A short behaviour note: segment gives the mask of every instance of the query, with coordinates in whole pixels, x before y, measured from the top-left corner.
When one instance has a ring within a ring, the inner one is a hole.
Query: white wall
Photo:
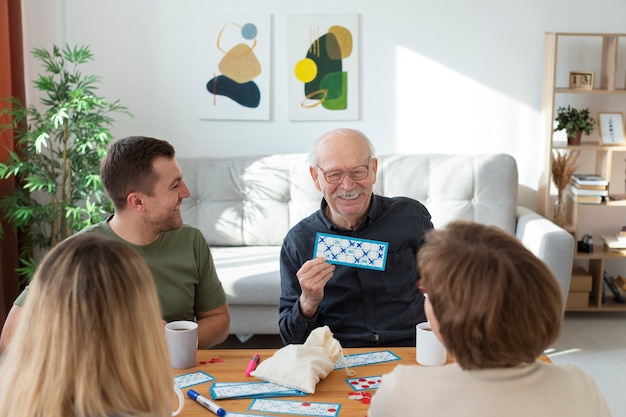
[[[123,97],[135,119],[121,118],[113,131],[117,137],[138,134],[164,138],[176,145],[178,156],[224,156],[274,153],[307,152],[318,135],[331,128],[340,126],[355,127],[370,135],[380,154],[394,152],[451,153],[505,152],[514,155],[519,165],[521,189],[519,202],[534,209],[544,150],[540,116],[544,33],[548,31],[583,32],[625,32],[626,1],[620,0],[489,0],[402,0],[372,1],[354,0],[305,2],[281,0],[230,0],[226,2],[195,0],[22,0],[26,51],[63,43],[90,45],[96,60],[86,69],[105,78],[100,93],[111,100]],[[271,117],[269,121],[201,121],[191,105],[189,76],[195,50],[194,26],[211,12],[271,13],[273,29]],[[287,64],[286,20],[289,13],[347,12],[360,14],[360,84],[361,104],[359,121],[343,122],[290,122],[287,113],[287,77],[292,69]],[[27,62],[26,80],[33,80],[41,69],[31,60]]]

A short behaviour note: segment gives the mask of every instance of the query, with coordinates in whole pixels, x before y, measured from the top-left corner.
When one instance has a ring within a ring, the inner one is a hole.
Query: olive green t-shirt
[[[226,296],[221,283],[218,278],[208,244],[199,230],[189,225],[184,225],[179,229],[162,233],[158,240],[148,245],[142,246],[133,245],[117,236],[110,228],[106,220],[98,224],[88,227],[79,233],[93,232],[120,241],[136,250],[144,259],[152,272],[161,306],[162,316],[165,321],[184,320],[193,320],[196,313],[210,311],[223,305],[226,301]],[[16,305],[22,306],[26,298],[28,291],[28,286],[15,301]]]

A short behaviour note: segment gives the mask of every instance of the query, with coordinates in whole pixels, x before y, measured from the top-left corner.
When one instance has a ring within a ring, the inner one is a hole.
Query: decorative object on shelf
[[[603,278],[608,287],[611,291],[613,294],[615,301],[621,304],[622,304],[626,303],[626,299],[622,296],[617,287],[615,284],[613,277],[609,276],[607,272],[608,271],[604,271]]]
[[[563,192],[570,181],[577,167],[577,159],[580,151],[561,150],[561,151],[554,149],[552,153],[553,160],[552,165],[552,178],[557,190],[557,197],[554,208],[553,219],[554,223],[562,227],[565,223],[565,203],[563,197]]]
[[[588,234],[584,234],[581,239],[581,240],[577,242],[577,248],[578,252],[589,253],[593,253],[593,241],[592,236]]]
[[[593,90],[594,85],[595,73],[593,72],[571,71],[569,74],[569,89],[584,90]]]
[[[0,162],[0,179],[16,178],[15,191],[0,198],[0,212],[19,232],[20,245],[18,273],[27,281],[36,269],[35,253],[46,251],[77,231],[103,220],[112,212],[113,208],[104,191],[99,173],[100,162],[113,138],[109,129],[115,122],[114,113],[130,114],[119,99],[111,103],[97,95],[97,85],[102,81],[97,76],[85,74],[81,68],[94,58],[88,46],[66,46],[62,49],[54,45],[51,51],[37,48],[31,52],[45,70],[33,83],[41,97],[39,105],[27,107],[16,98],[9,98],[10,106],[0,112],[9,122],[2,126],[12,128],[16,139],[16,152],[10,152],[8,160]]]
[[[590,115],[589,108],[577,109],[569,105],[566,107],[559,107],[557,110],[557,115],[555,119],[557,125],[554,129],[555,132],[565,129],[567,135],[568,145],[579,145],[581,141],[582,133],[589,135],[594,131],[595,121]]]
[[[625,143],[624,114],[621,112],[600,112],[598,115],[598,124],[600,136],[600,145],[622,145]]]

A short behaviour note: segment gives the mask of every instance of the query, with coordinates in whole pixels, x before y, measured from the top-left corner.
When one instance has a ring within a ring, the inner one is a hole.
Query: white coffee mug
[[[178,399],[179,405],[177,410],[172,413],[172,416],[177,416],[182,410],[183,409],[185,400],[181,389],[174,383],[173,387]]]
[[[174,321],[166,324],[165,329],[171,363],[171,367],[178,369],[185,369],[195,366],[196,354],[198,347],[198,326],[196,322],[190,321]]]
[[[425,366],[435,366],[445,364],[447,353],[445,347],[436,336],[428,322],[418,323],[416,327],[416,360],[418,364]]]

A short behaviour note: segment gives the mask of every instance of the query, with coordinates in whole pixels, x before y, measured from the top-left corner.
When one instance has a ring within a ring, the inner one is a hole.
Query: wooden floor
[[[582,313],[566,313],[561,336],[548,352],[550,359],[556,364],[570,363],[580,367],[594,377],[601,391],[605,397],[614,417],[626,416],[626,396],[624,392],[626,385],[626,312],[611,313],[607,312],[595,313]],[[278,335],[256,335],[242,343],[236,336],[231,335],[227,340],[215,348],[232,349],[276,348],[282,347],[283,343]]]

